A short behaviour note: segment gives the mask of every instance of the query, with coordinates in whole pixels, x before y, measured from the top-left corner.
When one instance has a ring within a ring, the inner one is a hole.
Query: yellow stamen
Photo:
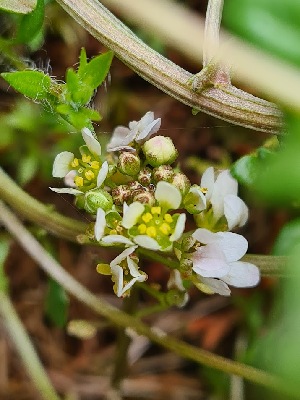
[[[111,229],[109,233],[111,235],[116,235],[117,233],[118,232],[114,229]]]
[[[146,223],[147,223],[151,220],[152,220],[153,217],[151,213],[150,215],[149,211],[148,213],[146,213],[142,216],[142,220]]]
[[[93,171],[89,170],[88,169],[85,173],[85,177],[90,181],[94,179],[95,177],[95,175]]]
[[[91,168],[95,169],[99,169],[99,162],[97,161],[92,161],[90,165],[91,165]]]
[[[75,168],[78,167],[79,163],[78,158],[74,158],[72,162],[71,163],[71,167]]]
[[[154,214],[158,214],[158,216],[161,212],[161,207],[157,206],[158,207],[152,207],[151,209],[151,213]]]
[[[156,228],[154,227],[149,227],[146,229],[146,233],[148,236],[153,238],[156,237],[157,231],[156,233]]]
[[[82,161],[85,163],[89,163],[91,159],[91,156],[89,155],[84,155],[86,154],[82,155]]]
[[[168,223],[174,222],[173,221],[173,219],[171,215],[167,213],[164,215],[165,222],[166,221]]]
[[[74,180],[74,184],[75,183],[77,187],[79,187],[83,186],[84,182],[82,177],[78,176],[76,176]]]
[[[146,225],[145,224],[141,224],[138,226],[138,230],[140,234],[145,234],[147,229]]]
[[[170,233],[171,229],[172,228],[168,225],[170,224],[164,223],[159,227],[159,229],[164,235],[168,235]]]
[[[206,188],[200,188],[201,192],[204,194],[206,194],[208,191],[208,189]]]

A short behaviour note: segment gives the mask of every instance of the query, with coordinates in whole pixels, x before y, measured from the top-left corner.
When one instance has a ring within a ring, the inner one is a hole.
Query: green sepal
[[[14,42],[19,43],[28,43],[35,38],[41,29],[43,25],[45,9],[45,5],[44,0],[37,0],[36,5],[33,11],[26,15],[24,15],[18,25],[18,30]]]

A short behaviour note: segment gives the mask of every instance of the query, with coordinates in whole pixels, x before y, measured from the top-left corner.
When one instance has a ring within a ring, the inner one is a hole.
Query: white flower
[[[139,272],[138,265],[129,257],[135,250],[139,246],[133,246],[126,249],[119,255],[115,259],[111,261],[110,265],[112,277],[116,287],[116,295],[119,297],[123,296],[136,282],[144,282],[147,278],[147,274]],[[124,281],[124,269],[119,265],[125,260],[126,260],[129,273],[126,276],[126,281]],[[129,275],[131,277],[129,281],[128,280]]]
[[[211,203],[215,220],[219,220],[224,214],[227,221],[228,229],[231,230],[235,227],[240,227],[244,225],[248,218],[248,209],[245,203],[237,196],[238,190],[238,183],[230,174],[229,170],[223,170],[215,180],[215,176],[213,167],[209,167],[204,173],[201,180],[201,187],[203,191],[206,191],[205,200],[201,191],[198,192],[199,198],[199,211],[204,210],[208,203]],[[202,201],[201,203],[200,197]]]
[[[193,266],[192,268],[200,277],[200,282],[198,286],[201,290],[212,293],[218,293],[224,295],[230,295],[230,290],[227,285],[231,285],[237,287],[252,287],[258,284],[260,277],[259,270],[255,265],[237,260],[245,255],[248,247],[247,241],[243,236],[229,232],[220,232],[214,233],[206,229],[199,228],[194,232],[193,237],[202,244],[192,255]]]
[[[149,111],[142,117],[140,121],[133,121],[129,123],[129,128],[122,126],[118,126],[113,132],[112,137],[107,147],[107,151],[112,151],[127,150],[132,151],[135,149],[129,145],[134,141],[139,144],[143,143],[150,138],[150,136],[158,131],[160,127],[161,123],[161,118],[154,119],[154,113]]]
[[[142,247],[153,250],[169,251],[172,247],[173,242],[179,239],[184,231],[186,218],[186,214],[180,214],[170,215],[167,211],[171,209],[178,209],[181,203],[181,195],[178,189],[170,183],[159,181],[155,192],[156,206],[145,205],[138,202],[134,202],[125,208],[121,225],[127,229],[129,235],[135,243]]]
[[[89,153],[90,154],[83,153],[80,160],[75,157],[73,153],[65,151],[57,155],[54,161],[52,175],[55,177],[65,178],[65,182],[71,186],[71,188],[49,188],[53,191],[59,193],[64,193],[76,195],[84,194],[88,190],[101,187],[107,176],[109,168],[107,161],[102,164],[100,159],[101,151],[101,146],[90,130],[87,128],[82,128],[82,135]]]

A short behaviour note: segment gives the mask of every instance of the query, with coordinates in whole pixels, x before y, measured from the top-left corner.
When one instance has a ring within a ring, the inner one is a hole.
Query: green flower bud
[[[158,167],[153,169],[153,178],[155,182],[164,181],[171,182],[174,176],[174,172],[171,166],[169,165],[162,165]]]
[[[149,186],[151,182],[152,174],[152,173],[151,169],[146,167],[141,170],[138,175],[138,182],[144,186]]]
[[[172,141],[169,137],[159,136],[155,136],[144,143],[142,149],[146,158],[146,160],[151,166],[155,167],[159,167],[160,165],[173,163],[177,157],[178,153]]]
[[[112,190],[112,195],[113,201],[115,205],[122,206],[124,202],[127,202],[130,198],[132,193],[131,192],[127,185],[120,185]]]
[[[102,189],[97,188],[89,191],[85,193],[85,202],[84,207],[86,211],[92,214],[96,214],[98,208],[102,208],[104,211],[108,211],[112,208],[113,204],[113,200],[110,194],[104,190]]]
[[[133,201],[137,201],[143,204],[147,204],[151,206],[153,206],[155,202],[155,199],[153,194],[147,190],[143,190],[145,191],[138,193],[133,197]]]
[[[191,186],[191,184],[189,180],[186,175],[180,172],[175,174],[171,182],[181,193],[184,197],[188,192]]]
[[[118,168],[122,173],[130,176],[134,176],[138,174],[140,170],[140,159],[135,153],[129,152],[122,152],[119,157]]]

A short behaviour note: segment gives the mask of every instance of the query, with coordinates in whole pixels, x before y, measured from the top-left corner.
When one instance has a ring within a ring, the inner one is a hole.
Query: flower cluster
[[[238,195],[237,183],[228,170],[216,173],[212,167],[205,171],[199,184],[192,185],[186,175],[173,165],[177,157],[178,153],[171,139],[160,135],[150,137],[158,132],[161,124],[160,118],[155,119],[153,112],[148,112],[138,121],[129,122],[129,127],[118,126],[114,131],[111,139],[107,146],[107,155],[102,155],[101,146],[94,134],[87,127],[81,131],[85,145],[80,148],[81,158],[67,151],[57,154],[53,167],[53,177],[65,178],[66,188],[50,188],[59,193],[67,193],[75,195],[77,206],[84,209],[96,218],[91,239],[102,246],[120,246],[126,248],[109,264],[98,263],[97,271],[102,274],[111,275],[116,295],[120,297],[128,296],[133,285],[147,281],[147,274],[139,269],[139,257],[149,251],[165,253],[172,266],[167,289],[170,293],[176,293],[174,304],[183,305],[188,300],[184,281],[189,281],[202,291],[209,294],[218,293],[225,296],[231,294],[228,285],[239,287],[253,287],[259,282],[259,269],[252,264],[240,261],[246,252],[248,245],[245,237],[228,231],[244,225],[248,218],[248,208]],[[185,232],[187,215],[193,216],[195,227],[191,232]]]

